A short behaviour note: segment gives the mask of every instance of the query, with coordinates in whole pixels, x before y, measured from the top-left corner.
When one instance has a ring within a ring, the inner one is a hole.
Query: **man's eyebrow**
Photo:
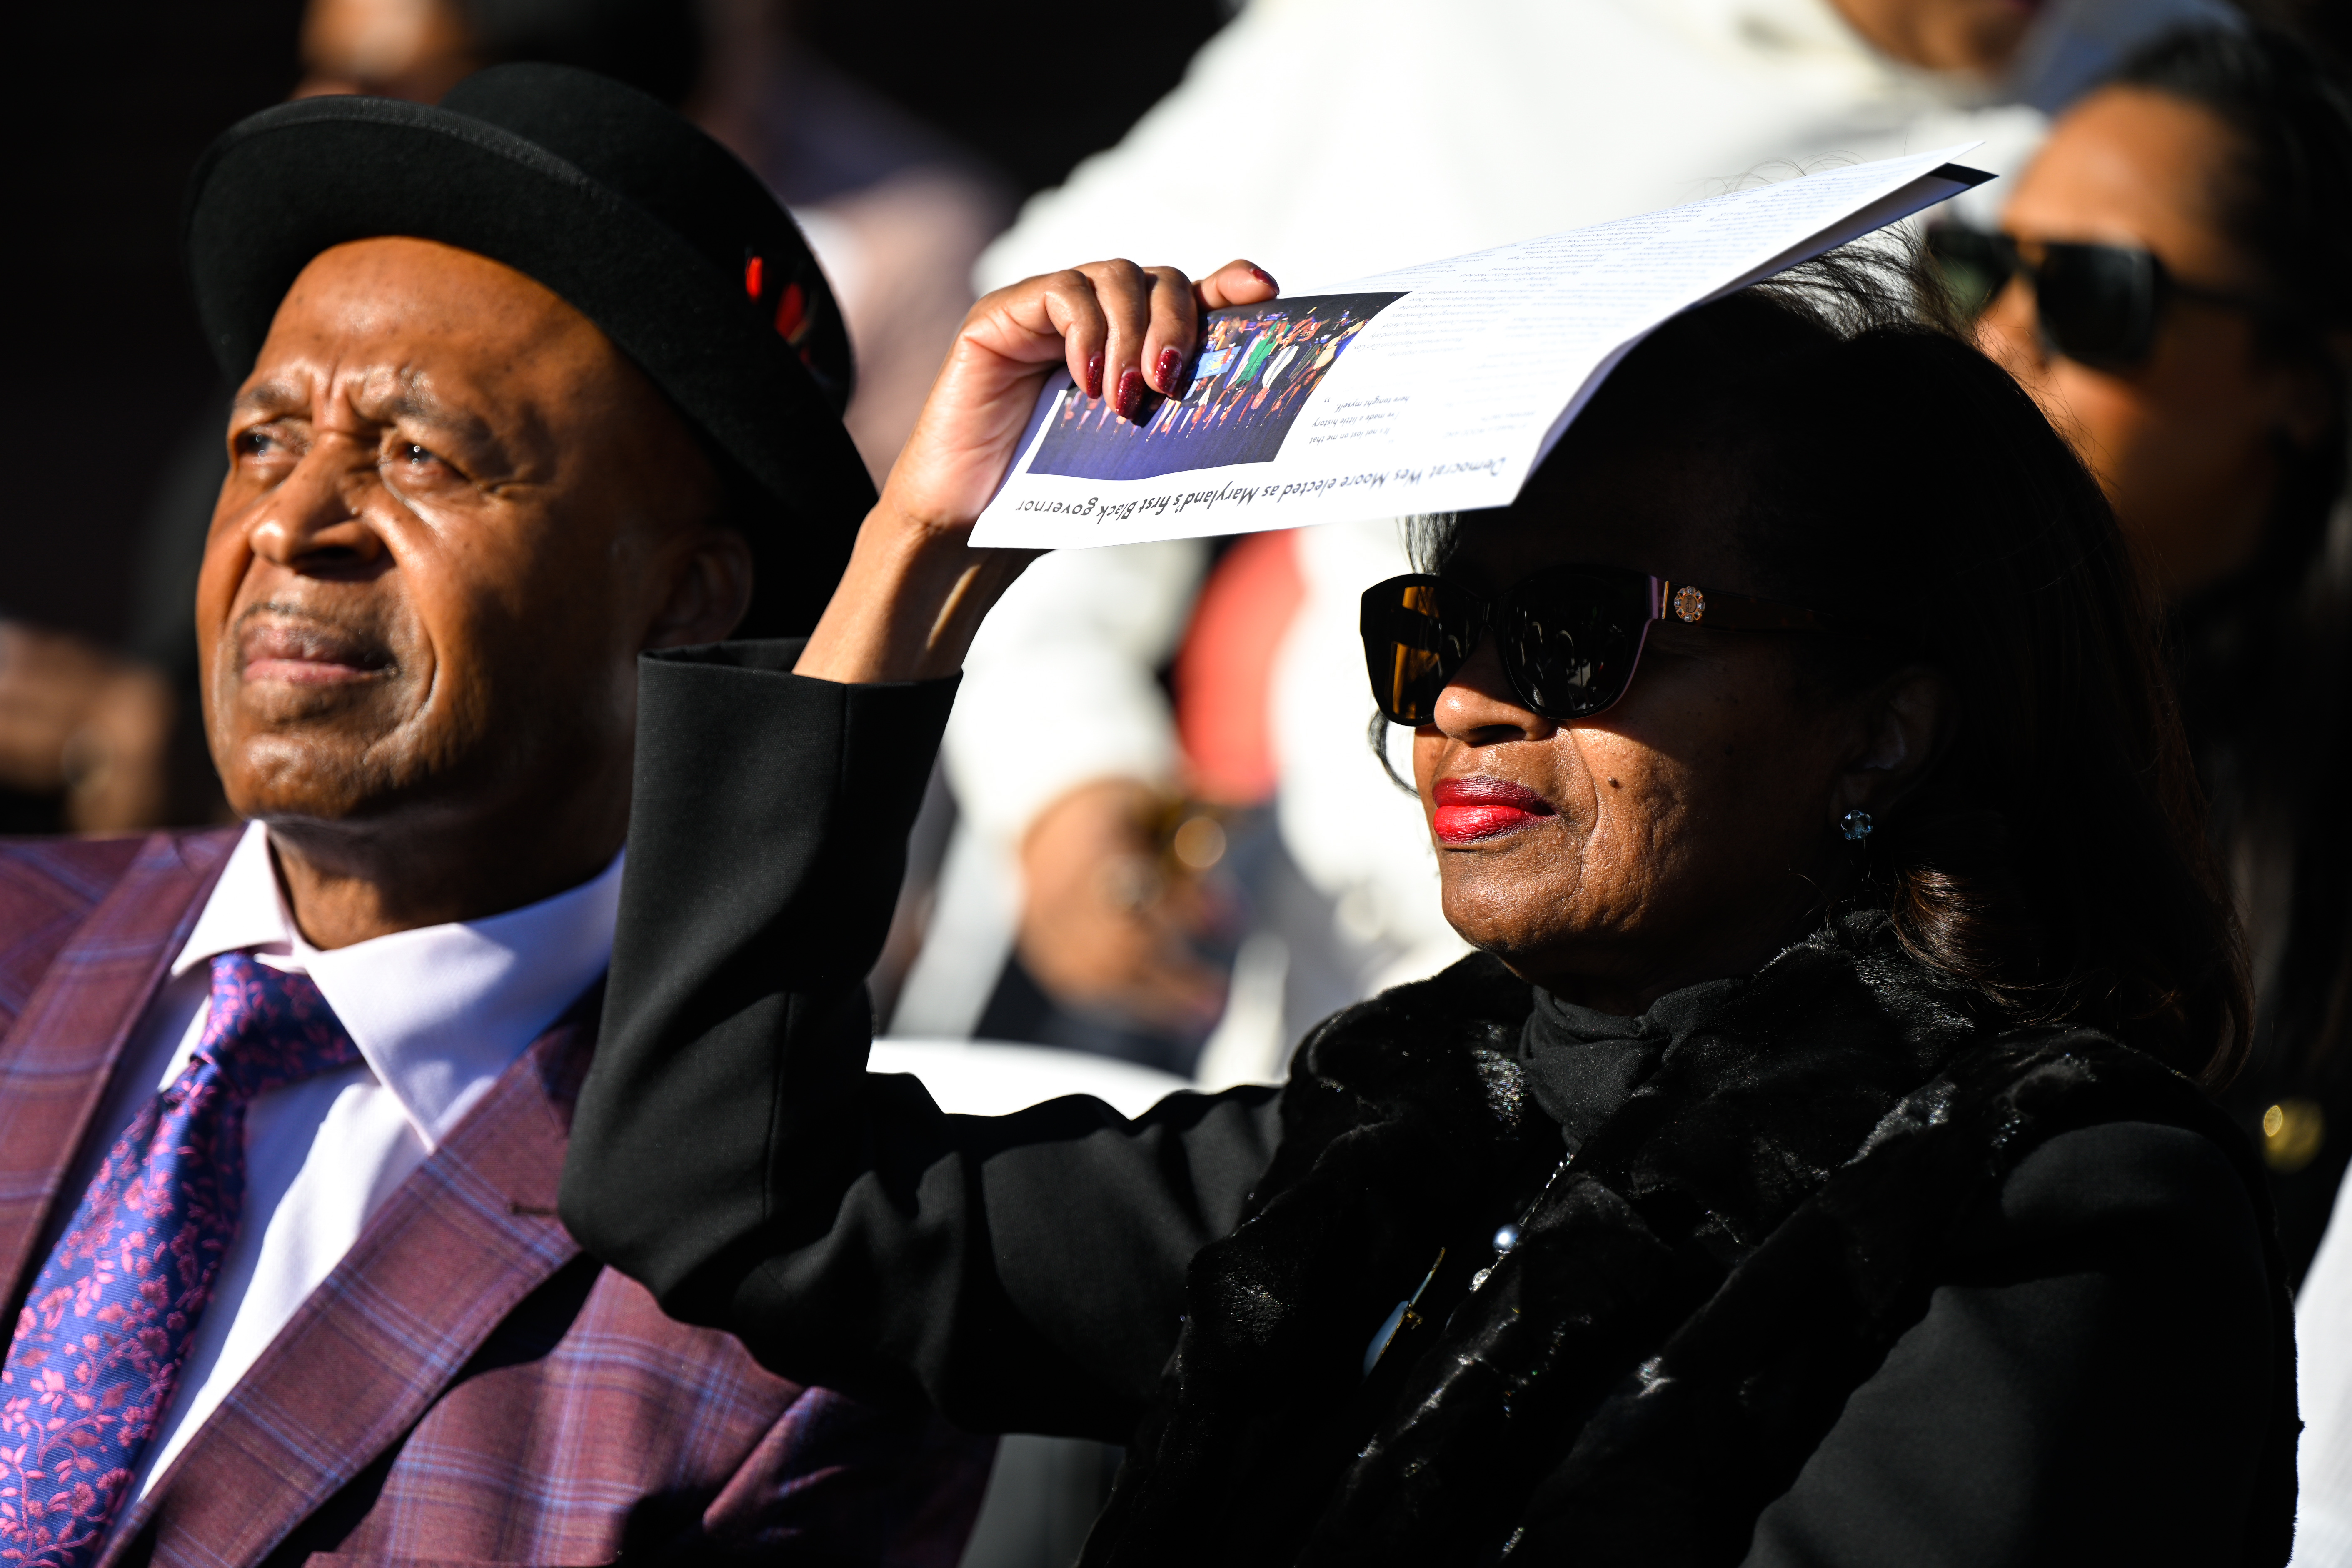
[[[397,391],[378,400],[370,395],[371,389],[362,389],[353,400],[362,412],[373,418],[407,420],[435,429],[446,430],[477,442],[495,441],[496,433],[490,424],[477,415],[436,396],[418,374],[409,373],[399,376]]]
[[[427,397],[404,395],[385,402],[382,412],[388,417],[410,420],[429,427],[450,430],[478,440],[488,440],[494,435],[490,425],[478,416]]]
[[[231,414],[255,413],[283,415],[301,406],[305,400],[301,392],[293,383],[273,380],[257,384],[239,392],[232,403]]]

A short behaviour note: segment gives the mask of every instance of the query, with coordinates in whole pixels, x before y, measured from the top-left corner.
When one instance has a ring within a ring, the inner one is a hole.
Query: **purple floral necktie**
[[[219,1264],[236,1233],[245,1194],[244,1113],[254,1096],[361,1060],[356,1047],[309,976],[267,968],[244,952],[212,959],[210,1005],[201,1042],[185,1069],[139,1113],[107,1156],[28,1295],[0,1375],[0,1563],[10,1568],[80,1568],[97,1558],[145,1448],[169,1404],[196,1323],[211,1299]]]

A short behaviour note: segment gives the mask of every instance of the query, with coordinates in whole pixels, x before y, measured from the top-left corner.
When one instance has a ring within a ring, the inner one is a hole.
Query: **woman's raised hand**
[[[1195,350],[1201,311],[1227,305],[1255,303],[1275,296],[1275,281],[1247,262],[1234,261],[1195,285],[1173,268],[1144,268],[1113,259],[1028,279],[982,299],[968,314],[908,442],[892,470],[883,500],[912,525],[961,538],[988,500],[1010,461],[1045,378],[1062,365],[1088,397],[1109,395],[1119,416],[1135,420],[1153,395],[1177,395]]]
[[[797,666],[798,673],[850,683],[919,679],[950,673],[959,666],[983,614],[1034,552],[968,549],[969,531],[1008,467],[1043,382],[1059,365],[1090,395],[1109,395],[1121,416],[1138,419],[1157,397],[1180,395],[1195,351],[1202,311],[1270,299],[1278,291],[1272,277],[1248,262],[1235,260],[1195,284],[1179,270],[1111,259],[1035,278],[987,295],[970,310],[911,435],[860,532],[852,561]]]

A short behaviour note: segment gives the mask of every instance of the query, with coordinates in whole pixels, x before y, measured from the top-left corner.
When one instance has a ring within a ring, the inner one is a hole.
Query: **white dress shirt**
[[[135,1027],[103,1107],[66,1186],[43,1253],[63,1229],[100,1160],[145,1102],[182,1072],[200,1041],[208,1013],[210,958],[244,950],[276,968],[308,973],[356,1045],[362,1062],[256,1097],[246,1112],[247,1189],[243,1212],[164,1418],[144,1458],[136,1496],[143,1494],[354,1243],[372,1214],[434,1151],[527,1047],[583,994],[609,964],[621,875],[620,857],[593,879],[544,901],[484,920],[407,931],[330,951],[304,942],[285,906],[262,824],[252,824],[238,842],[159,993]]]

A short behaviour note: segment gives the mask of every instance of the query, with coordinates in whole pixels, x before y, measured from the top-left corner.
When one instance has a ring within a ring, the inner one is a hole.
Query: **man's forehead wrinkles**
[[[418,365],[373,366],[350,387],[347,395],[354,409],[366,418],[386,422],[401,420],[455,431],[487,440],[496,434],[491,423],[477,412],[440,395],[429,372]]]

